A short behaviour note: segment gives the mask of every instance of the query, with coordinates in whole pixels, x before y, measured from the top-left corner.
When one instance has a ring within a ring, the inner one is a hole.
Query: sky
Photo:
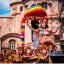
[[[9,16],[10,12],[10,0],[0,0],[0,15]]]

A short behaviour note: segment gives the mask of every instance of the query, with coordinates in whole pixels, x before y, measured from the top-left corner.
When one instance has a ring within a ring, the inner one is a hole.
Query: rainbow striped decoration
[[[24,40],[25,36],[24,38],[25,34],[25,23],[22,23],[21,30],[21,46],[24,47]]]
[[[21,21],[21,46],[24,47],[25,37],[25,22],[26,20],[25,19],[28,15],[28,17],[31,16],[42,16],[47,20],[48,20],[47,13],[46,15],[45,9],[38,5],[34,4],[25,12],[25,13]]]
[[[26,17],[27,16],[44,16],[42,17],[47,16],[47,14],[44,8],[43,8],[39,5],[34,4],[25,12],[24,16]]]

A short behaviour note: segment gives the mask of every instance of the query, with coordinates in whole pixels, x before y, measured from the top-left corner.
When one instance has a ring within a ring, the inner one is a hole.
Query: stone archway
[[[1,42],[5,41],[6,39],[12,37],[19,38],[20,40],[20,34],[14,33],[10,33],[3,35],[1,38]]]
[[[14,39],[14,40],[20,40],[20,34],[17,34],[17,33],[8,33],[8,34],[6,34],[1,37],[1,45],[2,47],[1,47],[1,50],[6,51],[10,49],[8,46],[7,43],[9,43],[9,41]],[[5,44],[4,47],[3,44]],[[6,43],[6,44],[5,43]]]

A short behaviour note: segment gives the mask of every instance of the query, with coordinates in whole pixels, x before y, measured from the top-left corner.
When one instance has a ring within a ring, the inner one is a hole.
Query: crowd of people
[[[26,48],[20,47],[18,48],[18,52],[11,50],[7,51],[6,54],[2,55],[1,53],[0,58],[0,63],[35,63],[33,62],[38,63],[51,63],[52,61],[51,62],[51,57],[49,56],[49,52],[54,52],[55,46],[49,45],[51,46],[44,45],[46,44],[43,45],[39,44],[38,48],[34,49],[33,50],[30,46],[24,47]]]
[[[0,55],[1,58],[0,58],[0,62],[3,62],[3,63],[33,63],[34,61],[35,63],[52,63],[52,61],[51,58],[49,54],[50,52],[58,51],[56,49],[55,45],[49,42],[46,42],[44,40],[48,39],[49,40],[48,38],[49,38],[49,36],[51,36],[51,34],[53,34],[52,37],[57,30],[55,30],[53,33],[51,30],[48,30],[48,25],[47,25],[47,21],[46,20],[42,20],[42,18],[40,18],[40,23],[36,19],[39,19],[37,17],[32,17],[31,21],[32,20],[31,23],[29,23],[30,22],[28,19],[30,18],[27,18],[27,22],[26,23],[27,23],[27,26],[29,26],[30,29],[32,30],[33,34],[35,34],[36,38],[38,39],[39,43],[38,43],[38,46],[36,47],[36,49],[31,49],[31,47],[30,46],[28,46],[24,48],[24,47],[20,47],[20,49],[18,49],[18,52],[13,52],[13,50],[10,50],[6,52],[6,54],[3,55]],[[42,37],[45,37],[45,36],[48,37],[46,39]],[[44,44],[44,42],[47,43],[47,45],[46,44]],[[35,42],[36,43],[35,45],[37,44],[37,42]],[[53,37],[52,39],[55,38]],[[35,22],[37,22],[36,24]],[[30,24],[32,24],[30,25]],[[59,28],[59,27],[57,29]],[[51,44],[49,45],[49,44]],[[28,21],[29,21],[29,22]],[[44,40],[43,39],[44,39]]]

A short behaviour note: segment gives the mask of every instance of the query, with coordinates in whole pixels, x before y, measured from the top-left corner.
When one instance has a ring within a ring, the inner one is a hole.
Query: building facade
[[[32,4],[36,4],[40,5],[45,8],[46,11],[48,16],[48,23],[49,29],[52,28],[53,28],[53,32],[56,28],[61,22],[59,22],[59,17],[62,4],[58,2],[60,1],[56,0],[10,0],[11,4],[10,2],[11,9],[10,16],[6,17],[8,16],[0,16],[0,53],[6,52],[6,51],[10,49],[15,50],[17,50],[17,47],[20,46],[21,42],[20,44],[21,40],[20,39],[21,35],[20,37],[21,30],[20,25],[21,27],[21,20],[26,10],[28,10]],[[27,25],[25,28],[25,45],[32,45],[33,46],[32,38],[31,35],[32,37],[31,31]],[[61,45],[60,37],[61,36],[61,38],[64,38],[63,33],[62,36],[61,35],[61,28],[60,26],[59,28],[55,34],[55,38],[54,41],[56,42],[54,42],[58,47],[60,50],[60,43]]]

